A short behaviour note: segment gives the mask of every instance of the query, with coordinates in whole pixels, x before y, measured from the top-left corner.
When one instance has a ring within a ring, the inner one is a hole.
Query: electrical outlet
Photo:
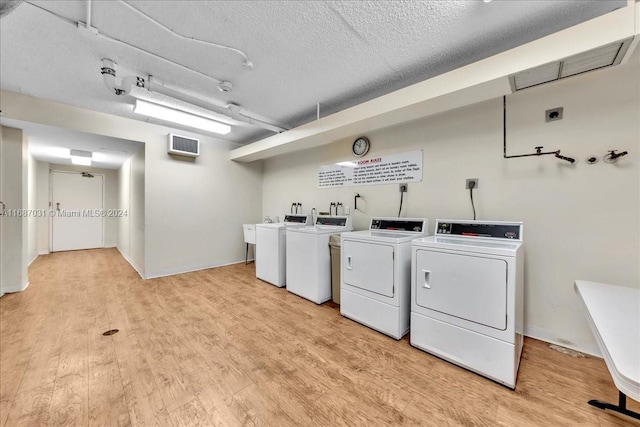
[[[473,188],[473,189],[477,189],[479,184],[479,179],[477,178],[473,178],[469,179],[466,179],[466,189],[470,189],[471,188],[470,183],[472,182],[474,183]]]
[[[408,190],[408,185],[406,184],[399,184],[399,192],[404,193],[402,192],[407,192]]]

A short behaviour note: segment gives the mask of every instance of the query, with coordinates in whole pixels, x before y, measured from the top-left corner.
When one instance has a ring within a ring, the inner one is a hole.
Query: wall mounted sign
[[[423,154],[422,150],[375,157],[352,161],[345,161],[319,167],[317,182],[319,188],[325,188],[351,186],[374,185],[398,183],[422,182],[422,164]]]

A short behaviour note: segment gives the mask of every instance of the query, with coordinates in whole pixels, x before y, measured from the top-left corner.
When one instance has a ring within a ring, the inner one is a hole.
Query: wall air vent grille
[[[556,62],[546,64],[520,72],[509,77],[513,91],[516,91],[539,85],[564,78],[583,73],[619,64],[622,60],[631,43],[632,38],[606,45],[572,56]]]
[[[199,150],[199,139],[190,138],[173,134],[169,134],[168,154],[173,154],[192,157],[196,157],[200,155]]]

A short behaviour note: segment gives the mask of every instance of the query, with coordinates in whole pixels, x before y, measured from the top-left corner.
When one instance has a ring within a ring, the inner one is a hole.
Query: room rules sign
[[[355,186],[418,182],[422,181],[422,166],[423,154],[422,150],[367,158],[358,160],[341,162],[319,167],[317,179],[318,187],[323,188],[351,186]]]

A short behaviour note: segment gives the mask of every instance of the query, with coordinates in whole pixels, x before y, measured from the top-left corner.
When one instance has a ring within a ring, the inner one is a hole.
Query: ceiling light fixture
[[[139,99],[136,99],[134,110],[135,113],[152,117],[162,120],[184,125],[190,127],[224,135],[231,131],[231,126],[200,116],[183,111]]]
[[[71,150],[70,153],[71,159],[71,163],[75,165],[91,166],[92,157],[92,153],[87,151],[77,150]]]

